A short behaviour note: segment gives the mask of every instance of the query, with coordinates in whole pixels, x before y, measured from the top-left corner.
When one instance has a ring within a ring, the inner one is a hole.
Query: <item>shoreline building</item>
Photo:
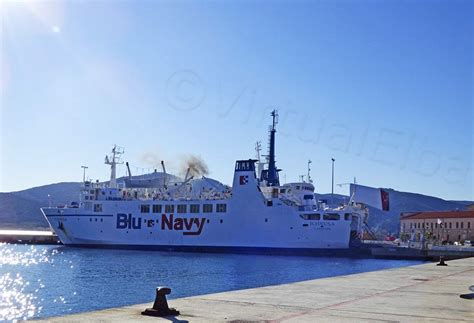
[[[466,211],[436,211],[414,212],[402,212],[400,216],[400,237],[404,237],[411,241],[422,240],[431,240],[444,243],[463,242],[466,240],[474,240],[474,210],[468,210]]]

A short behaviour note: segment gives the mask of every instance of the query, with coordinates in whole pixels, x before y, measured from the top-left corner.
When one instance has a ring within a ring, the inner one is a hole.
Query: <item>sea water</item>
[[[156,286],[168,286],[173,290],[169,298],[174,298],[278,284],[413,265],[421,263],[420,261],[286,256],[190,253],[118,250],[86,249],[57,246],[38,246],[0,244],[0,320],[41,318],[154,301]]]

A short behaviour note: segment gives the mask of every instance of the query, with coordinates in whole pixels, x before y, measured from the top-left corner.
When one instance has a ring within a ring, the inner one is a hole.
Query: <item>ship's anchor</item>
[[[169,308],[167,302],[166,295],[171,294],[171,289],[167,287],[157,287],[156,290],[156,297],[152,308],[147,308],[145,311],[141,312],[142,315],[162,317],[179,315],[180,312],[173,308]]]
[[[59,229],[63,231],[65,231],[64,225],[62,221],[59,221],[58,228]]]

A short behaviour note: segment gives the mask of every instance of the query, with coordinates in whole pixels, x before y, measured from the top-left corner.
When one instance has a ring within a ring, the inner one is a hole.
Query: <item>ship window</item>
[[[336,213],[327,213],[323,215],[323,219],[326,220],[328,220],[335,221],[340,219],[340,214]]]
[[[203,204],[203,212],[206,213],[212,213],[213,211],[213,205],[211,204]]]
[[[187,205],[181,204],[182,205],[178,205],[177,208],[177,212],[180,213],[186,213],[187,211]]]
[[[464,225],[463,226],[464,222],[460,222],[461,229],[462,229]]]
[[[227,205],[225,204],[217,204],[216,207],[216,212],[221,213],[225,213],[227,210]]]
[[[94,212],[102,212],[102,204],[94,204]]]
[[[296,190],[300,190],[300,186],[296,186]]]
[[[320,220],[321,217],[320,214],[310,214],[310,220]]]
[[[280,192],[284,194],[286,191],[286,189],[281,189]]]
[[[347,221],[350,221],[351,219],[351,214],[347,213],[344,215],[344,219]]]
[[[305,220],[320,220],[321,217],[320,214],[300,214],[300,217],[304,219]]]
[[[200,205],[198,204],[193,204],[191,205],[190,206],[190,213],[199,213],[200,211]]]
[[[156,204],[152,206],[152,209],[153,213],[161,213],[162,211],[162,205],[161,205]]]
[[[143,213],[149,213],[150,211],[150,205],[148,204],[144,204],[140,205],[140,212]]]
[[[174,205],[165,205],[165,213],[174,213]]]
[[[253,171],[255,170],[254,161],[250,160],[246,161],[237,161],[236,164],[235,170],[238,171]]]
[[[305,195],[304,194],[304,198],[305,200],[314,199],[314,196],[309,194]]]

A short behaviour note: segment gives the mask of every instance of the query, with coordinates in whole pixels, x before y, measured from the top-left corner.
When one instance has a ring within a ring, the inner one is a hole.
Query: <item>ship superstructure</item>
[[[257,250],[298,251],[347,250],[353,240],[358,237],[368,212],[364,206],[351,202],[345,205],[329,208],[326,204],[315,200],[314,185],[309,181],[280,184],[279,173],[275,159],[275,137],[278,118],[277,111],[273,111],[269,137],[269,148],[265,163],[260,160],[260,145],[257,144],[257,159],[236,160],[232,188],[205,177],[198,181],[187,173],[182,181],[168,175],[162,162],[163,172],[144,179],[133,179],[127,162],[128,176],[123,183],[117,183],[116,170],[121,161],[122,149],[114,147],[110,156],[106,157],[105,163],[111,167],[110,181],[106,183],[84,181],[79,202],[64,207],[45,207],[41,209],[54,231],[65,245],[92,247],[109,247],[170,250],[209,251],[248,251]]]

